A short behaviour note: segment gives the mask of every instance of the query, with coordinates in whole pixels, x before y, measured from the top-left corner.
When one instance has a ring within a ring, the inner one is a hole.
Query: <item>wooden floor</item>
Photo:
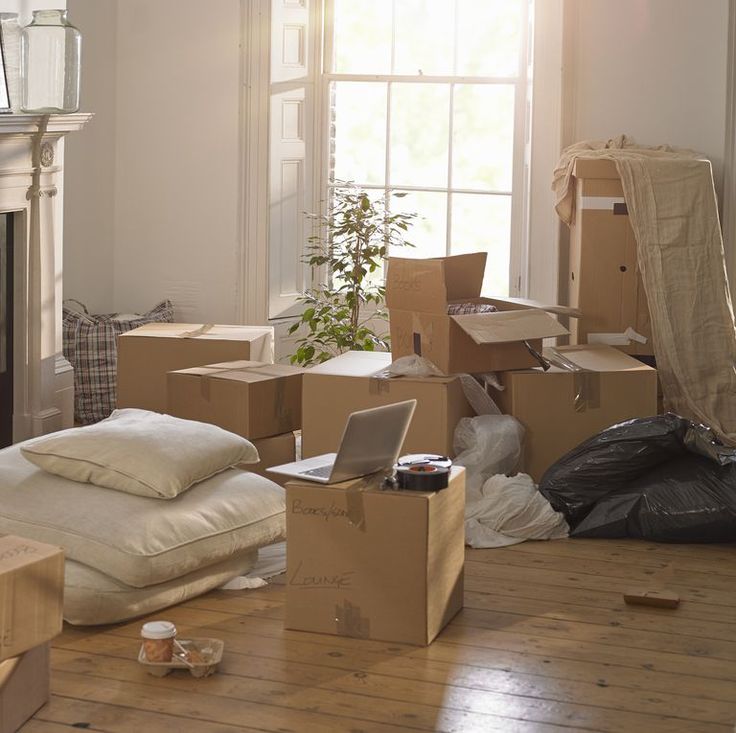
[[[226,640],[226,653],[219,675],[197,681],[182,671],[159,680],[148,675],[137,664],[139,622],[97,630],[68,628],[55,645],[52,656],[52,700],[22,729],[24,733],[60,733],[73,728],[126,733],[272,731],[316,732],[477,731],[605,731],[625,733],[733,732],[736,715],[736,546],[679,546],[642,543],[576,540],[524,544],[501,550],[472,550],[467,552],[465,609],[428,649],[283,630],[284,588],[277,584],[257,591],[215,592],[165,612],[184,635],[216,636]],[[679,592],[683,601],[678,611],[624,606],[621,593],[633,585],[664,583]]]

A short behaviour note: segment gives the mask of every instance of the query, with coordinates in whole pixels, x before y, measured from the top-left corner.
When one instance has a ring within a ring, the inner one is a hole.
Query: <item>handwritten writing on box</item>
[[[333,503],[327,506],[314,506],[305,504],[302,500],[297,498],[292,501],[291,510],[292,514],[299,514],[318,518],[327,522],[334,519],[345,519],[349,521],[349,517],[347,509],[338,506]]]
[[[304,588],[341,590],[352,588],[352,581],[356,571],[345,571],[337,573],[322,574],[316,573],[311,574],[303,572],[303,561],[300,561],[294,573],[289,577],[288,581],[290,586]]]

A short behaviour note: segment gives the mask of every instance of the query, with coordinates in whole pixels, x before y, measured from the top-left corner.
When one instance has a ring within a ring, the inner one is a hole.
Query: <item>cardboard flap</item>
[[[532,299],[507,297],[496,299],[502,302],[513,304],[522,308],[532,308],[559,315],[570,317],[579,318],[583,316],[582,312],[579,309],[568,306],[547,304]]]
[[[448,301],[476,298],[480,295],[487,253],[480,252],[449,257],[424,259],[389,258],[386,282],[386,301],[388,308],[436,313],[446,313]]]
[[[477,344],[491,344],[561,336],[570,333],[563,326],[550,315],[541,310],[530,309],[515,311],[501,311],[494,313],[450,316],[473,340]]]

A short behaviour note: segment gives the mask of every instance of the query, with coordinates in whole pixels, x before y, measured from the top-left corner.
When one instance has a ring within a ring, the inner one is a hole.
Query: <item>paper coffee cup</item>
[[[154,621],[143,624],[141,631],[141,635],[143,639],[144,652],[147,660],[150,662],[171,662],[173,655],[173,650],[174,642],[177,632],[175,625],[167,621]]]

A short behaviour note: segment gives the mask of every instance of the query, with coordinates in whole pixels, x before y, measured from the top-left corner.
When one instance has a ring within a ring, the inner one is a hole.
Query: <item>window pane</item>
[[[483,286],[483,294],[506,296],[509,292],[510,242],[511,220],[511,197],[474,194],[453,194],[452,199],[452,239],[451,254],[487,251],[488,255]]]
[[[418,83],[414,84],[394,83],[391,88],[391,170],[390,179],[392,185],[442,187],[447,186],[449,135],[449,89],[446,85]]]
[[[393,213],[399,212],[406,213],[417,213],[419,216],[411,222],[405,239],[416,247],[398,248],[390,254],[394,256],[417,258],[423,258],[445,256],[446,252],[447,198],[446,193],[409,191],[405,197],[397,198],[392,196],[390,205]]]
[[[383,185],[385,176],[386,114],[386,83],[350,82],[335,82],[332,87],[334,95],[334,164],[331,179],[352,180],[359,184]]]
[[[529,0],[457,0],[458,26],[457,75],[507,76],[518,76],[523,16],[523,6]]]
[[[391,70],[391,40],[392,4],[391,0],[374,0],[358,3],[354,0],[334,0],[334,71],[338,73],[355,73],[388,74]]]
[[[454,19],[454,3],[450,0],[398,0],[395,4],[395,35],[396,39],[394,73],[399,74],[449,75],[453,73]],[[359,3],[362,12],[362,7],[370,3]]]
[[[460,84],[455,87],[453,130],[453,187],[459,188],[510,191],[512,184],[514,116],[514,87],[510,85],[476,85]]]

